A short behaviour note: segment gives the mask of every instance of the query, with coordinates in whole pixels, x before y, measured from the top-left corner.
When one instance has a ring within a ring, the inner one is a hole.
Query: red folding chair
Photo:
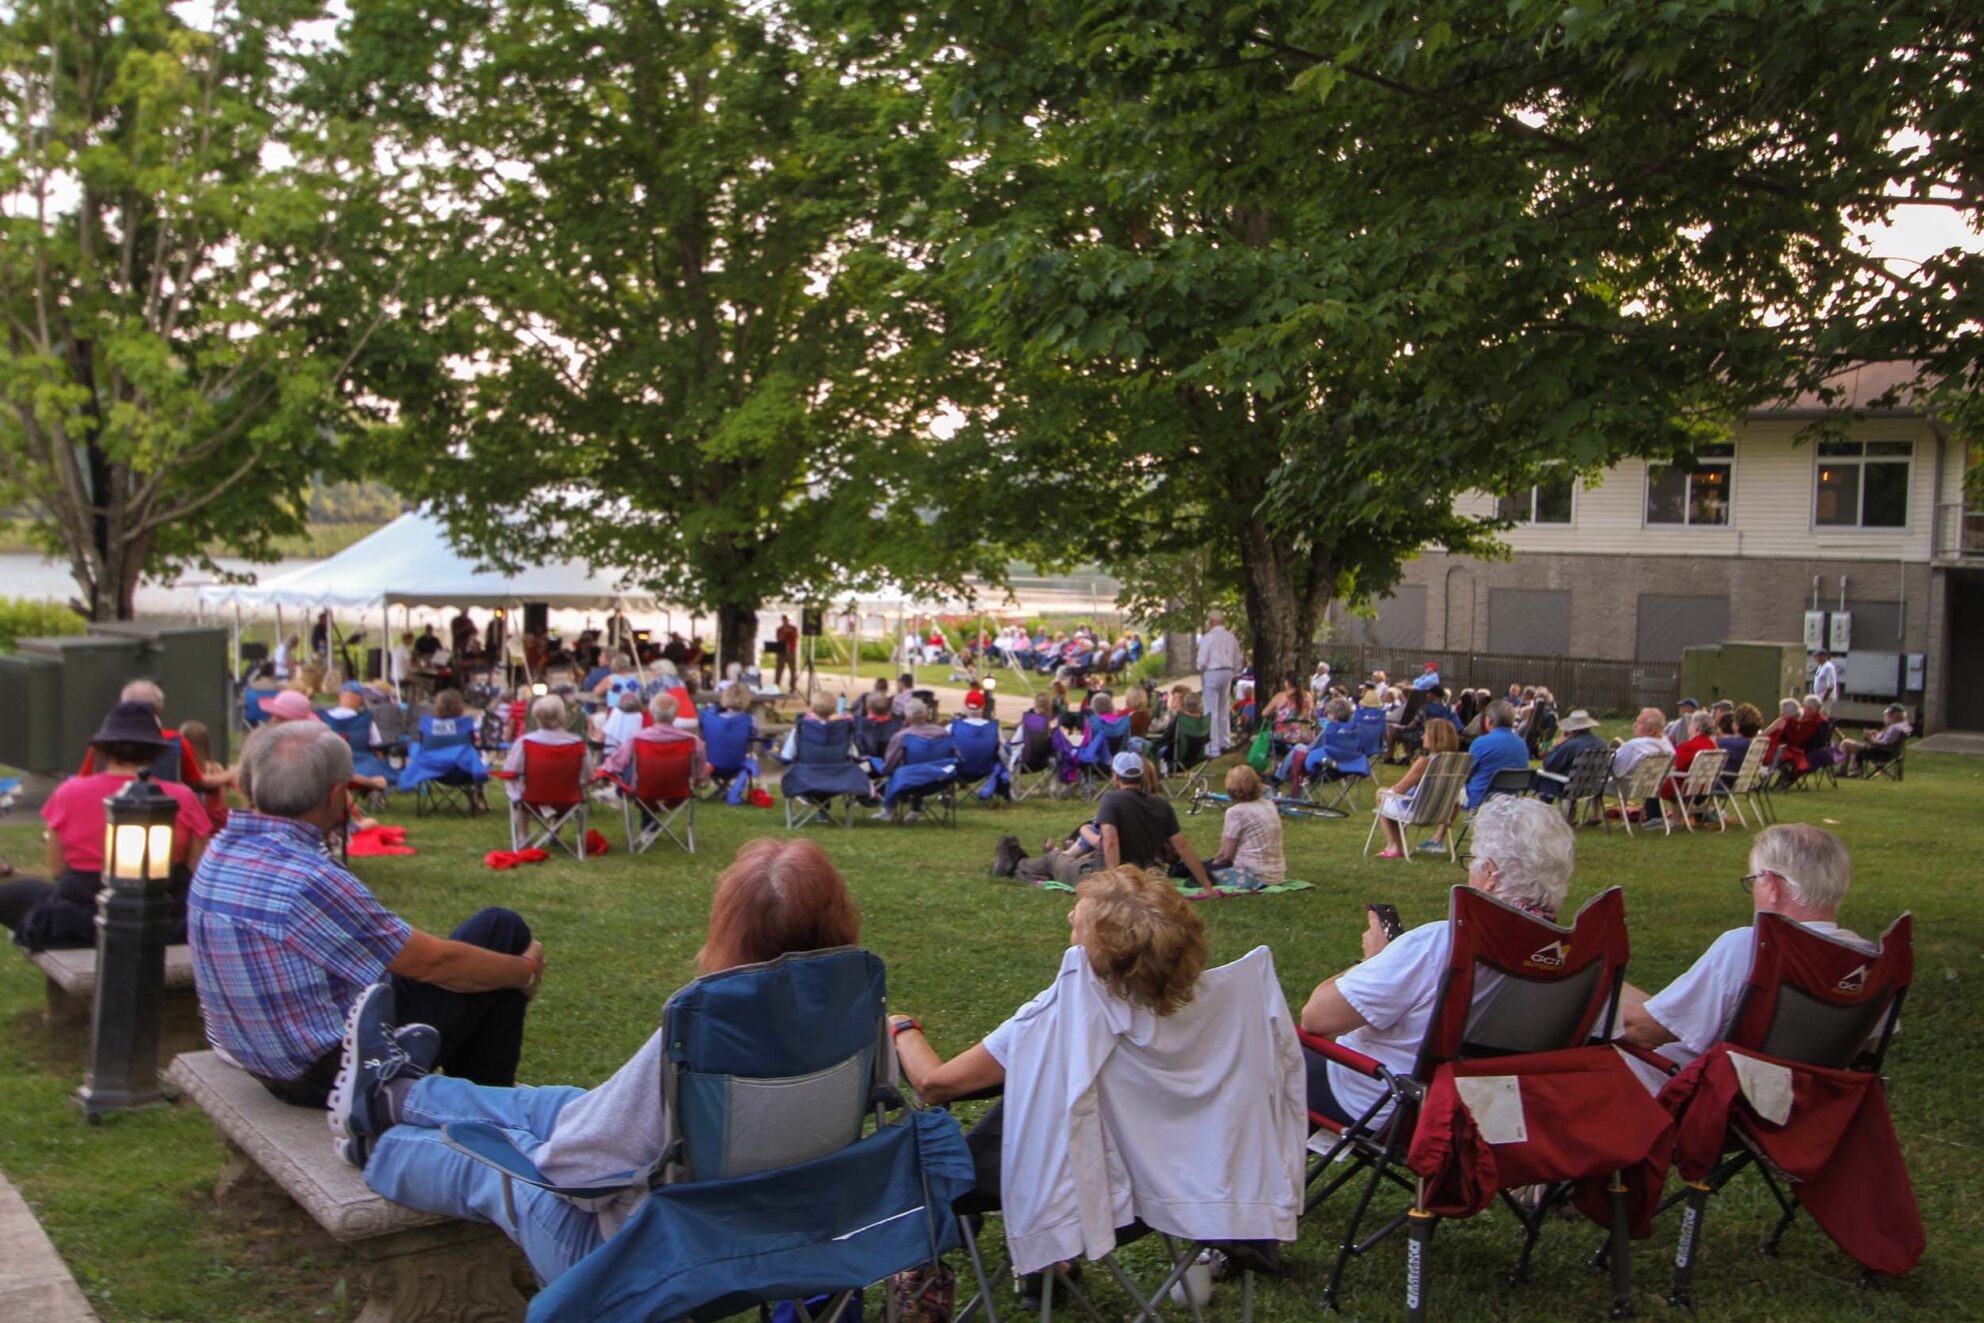
[[[1912,976],[1912,915],[1905,913],[1889,927],[1874,950],[1819,933],[1772,912],[1757,915],[1755,951],[1744,991],[1720,1042],[1669,1082],[1660,1099],[1677,1113],[1680,1141],[1677,1162],[1687,1185],[1659,1207],[1663,1211],[1685,1201],[1669,1302],[1690,1309],[1708,1199],[1748,1166],[1756,1166],[1782,1213],[1762,1248],[1772,1257],[1801,1204],[1868,1275],[1897,1275],[1913,1266],[1924,1245],[1921,1223],[1885,1102],[1882,1063]],[[1776,1103],[1788,1109],[1774,1118],[1758,1080],[1773,1076],[1786,1086]],[[1863,1179],[1877,1169],[1883,1179]]]
[[[1589,900],[1570,927],[1551,924],[1464,885],[1452,889],[1449,954],[1437,1002],[1410,1077],[1328,1039],[1302,1034],[1304,1046],[1378,1082],[1386,1092],[1348,1128],[1312,1110],[1316,1150],[1328,1132],[1336,1137],[1310,1170],[1306,1212],[1361,1175],[1366,1175],[1322,1299],[1334,1311],[1347,1263],[1408,1226],[1407,1306],[1410,1319],[1425,1319],[1429,1245],[1437,1220],[1480,1212],[1499,1196],[1524,1228],[1516,1278],[1524,1278],[1544,1221],[1568,1198],[1609,1229],[1615,1315],[1630,1312],[1629,1234],[1646,1234],[1671,1143],[1670,1119],[1602,1036],[1612,1022],[1629,952],[1623,893],[1615,887]],[[1411,1193],[1412,1202],[1366,1238],[1358,1235],[1374,1197],[1387,1181]],[[1626,1173],[1638,1171],[1639,1216],[1629,1210]],[[1527,1186],[1545,1187],[1534,1204],[1517,1198],[1512,1191]],[[1503,1100],[1489,1116],[1489,1097]]]
[[[687,738],[679,740],[633,739],[634,783],[602,771],[601,776],[612,781],[621,791],[629,854],[641,854],[665,835],[686,853],[695,854],[694,742]],[[685,833],[677,836],[674,823],[686,814]]]
[[[587,746],[582,742],[548,744],[526,739],[522,742],[523,766],[520,774],[504,771],[491,772],[494,777],[520,783],[521,796],[513,802],[511,821],[512,850],[547,848],[554,843],[583,862],[587,829],[587,804],[582,775]],[[576,826],[574,839],[566,840],[566,828]]]

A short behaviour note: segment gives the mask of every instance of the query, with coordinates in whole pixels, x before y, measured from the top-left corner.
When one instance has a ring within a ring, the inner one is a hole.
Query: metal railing
[[[1652,705],[1670,713],[1680,696],[1681,670],[1680,662],[1655,662],[1350,645],[1331,645],[1327,650],[1334,675],[1351,683],[1368,677],[1372,670],[1384,670],[1390,683],[1409,685],[1428,661],[1437,663],[1444,687],[1452,690],[1458,687],[1486,688],[1502,696],[1511,685],[1545,687],[1551,691],[1560,712],[1582,707],[1595,713],[1631,713]]]

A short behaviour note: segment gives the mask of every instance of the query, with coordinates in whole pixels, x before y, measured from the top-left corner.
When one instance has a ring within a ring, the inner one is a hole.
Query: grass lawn
[[[1713,1203],[1697,1290],[1705,1319],[1972,1319],[1984,1311],[1984,1202],[1976,1191],[1984,1116],[1975,1102],[1984,1004],[1984,899],[1976,880],[1984,839],[1984,762],[1915,755],[1906,785],[1858,783],[1780,800],[1784,818],[1821,821],[1845,834],[1859,866],[1845,920],[1870,935],[1907,907],[1918,915],[1918,982],[1890,1060],[1893,1107],[1928,1230],[1929,1252],[1915,1275],[1876,1294],[1853,1290],[1857,1270],[1804,1218],[1775,1262],[1756,1253],[1772,1219],[1761,1184],[1747,1181]],[[200,1112],[180,1105],[88,1128],[65,1100],[81,1076],[82,1033],[42,1027],[40,977],[24,959],[0,958],[0,1169],[24,1191],[104,1319],[344,1318],[357,1310],[343,1256],[295,1214],[244,1225],[217,1215],[210,1195],[222,1148]],[[525,1046],[527,1081],[593,1083],[613,1070],[650,1034],[665,996],[690,976],[715,877],[744,839],[779,830],[777,811],[709,809],[699,818],[700,854],[555,862],[513,873],[484,870],[479,856],[502,841],[497,820],[407,823],[418,857],[360,861],[359,872],[389,905],[434,932],[485,904],[522,911],[546,944],[551,964]],[[865,913],[864,941],[890,962],[892,1005],[918,1014],[947,1055],[967,1046],[1048,982],[1066,940],[1067,898],[987,878],[994,840],[1009,830],[1031,845],[1076,821],[1077,809],[1047,803],[992,809],[963,806],[955,833],[930,825],[821,830]],[[1291,874],[1318,884],[1312,893],[1207,903],[1215,960],[1271,943],[1290,1003],[1356,957],[1364,901],[1392,900],[1411,924],[1439,917],[1459,871],[1446,863],[1384,863],[1360,857],[1367,823],[1362,814],[1346,822],[1287,821]],[[1680,972],[1717,933],[1746,920],[1745,837],[1736,832],[1664,839],[1583,833],[1573,903],[1609,884],[1626,886],[1633,918],[1635,981],[1656,988]],[[1437,1317],[1469,1320],[1586,1318],[1605,1306],[1604,1279],[1582,1265],[1599,1236],[1589,1223],[1560,1223],[1547,1229],[1530,1286],[1504,1284],[1517,1239],[1511,1219],[1494,1212],[1442,1228],[1434,1244],[1430,1300]],[[1264,1284],[1258,1306],[1269,1323],[1312,1317],[1345,1208],[1340,1198],[1306,1219],[1286,1280]],[[1392,1318],[1400,1313],[1403,1249],[1391,1244],[1351,1269],[1344,1304],[1348,1318]],[[1677,1228],[1671,1215],[1635,1253],[1640,1308],[1659,1317]],[[39,857],[34,830],[15,813],[0,848],[17,863]],[[1216,847],[1216,817],[1184,819],[1202,852]],[[1220,1288],[1212,1312],[1237,1318],[1238,1289]]]

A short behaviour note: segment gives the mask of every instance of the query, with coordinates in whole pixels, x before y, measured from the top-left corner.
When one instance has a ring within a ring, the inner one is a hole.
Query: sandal
[[[1378,853],[1377,858],[1382,859],[1395,859],[1404,858],[1403,851],[1389,848]]]

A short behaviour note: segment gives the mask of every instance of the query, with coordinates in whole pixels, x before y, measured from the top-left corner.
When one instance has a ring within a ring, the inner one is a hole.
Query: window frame
[[[1687,530],[1691,529],[1730,530],[1737,524],[1734,491],[1737,463],[1737,446],[1734,439],[1697,448],[1697,464],[1688,471],[1689,487],[1684,493],[1683,508],[1684,518],[1679,521],[1655,520],[1650,517],[1653,486],[1657,472],[1676,467],[1673,461],[1644,462],[1640,511],[1642,528],[1650,530]],[[1692,517],[1694,504],[1692,482],[1697,470],[1705,464],[1726,465],[1728,490],[1725,497],[1726,517],[1719,523],[1695,522]],[[1726,448],[1727,455],[1707,453]]]
[[[1575,527],[1577,522],[1578,496],[1582,484],[1574,475],[1562,480],[1569,488],[1570,504],[1569,517],[1564,520],[1543,521],[1536,517],[1540,502],[1539,495],[1542,482],[1533,483],[1523,490],[1527,492],[1529,511],[1527,517],[1516,519],[1512,525],[1512,530],[1535,528],[1554,529]],[[1494,495],[1497,517],[1501,516],[1501,502],[1516,499],[1517,493],[1512,492],[1505,495]]]
[[[1824,441],[1812,445],[1808,515],[1810,533],[1823,536],[1846,535],[1894,536],[1913,532],[1915,508],[1914,489],[1918,445],[1914,439],[1887,436],[1875,438],[1854,438],[1844,443],[1860,446],[1860,454],[1853,456],[1823,456],[1819,453]],[[1865,489],[1866,468],[1871,459],[1873,463],[1905,465],[1904,500],[1904,521],[1896,525],[1869,525],[1864,522],[1866,508]],[[1821,523],[1819,519],[1819,475],[1821,467],[1829,462],[1834,465],[1851,464],[1859,474],[1857,517],[1854,523]],[[1909,447],[1906,460],[1893,456],[1869,457],[1865,447],[1873,444],[1899,444]]]

